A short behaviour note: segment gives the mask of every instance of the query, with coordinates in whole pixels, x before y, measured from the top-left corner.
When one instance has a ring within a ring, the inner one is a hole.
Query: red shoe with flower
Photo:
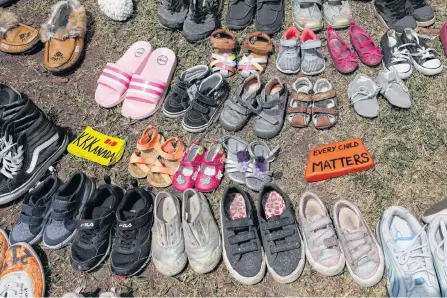
[[[187,188],[193,188],[195,183],[196,178],[200,169],[200,166],[205,155],[205,148],[195,143],[185,152],[181,160],[178,168],[173,178],[172,184],[175,189],[180,192],[184,192]]]
[[[210,192],[215,190],[219,185],[223,176],[224,168],[224,164],[226,156],[223,146],[219,143],[216,142],[211,145],[202,161],[197,177],[195,181],[195,187],[197,191],[204,192]]]
[[[356,24],[352,19],[349,31],[350,39],[353,46],[360,59],[365,65],[372,66],[378,65],[382,60],[383,56],[381,47],[377,47],[375,43],[371,37],[364,29],[364,28]]]

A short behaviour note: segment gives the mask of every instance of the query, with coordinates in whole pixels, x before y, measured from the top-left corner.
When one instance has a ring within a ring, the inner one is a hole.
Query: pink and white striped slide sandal
[[[119,104],[124,100],[125,94],[130,84],[133,74],[140,74],[145,66],[153,50],[149,42],[139,41],[132,45],[120,59],[115,63],[108,63],[99,78],[95,96],[95,101],[101,106],[107,108],[113,107]]]
[[[123,116],[133,119],[144,119],[154,114],[162,103],[164,98],[176,66],[177,60],[175,53],[171,50],[167,48],[157,48],[151,55],[141,74],[137,74],[133,75],[130,85],[125,97],[121,112]]]

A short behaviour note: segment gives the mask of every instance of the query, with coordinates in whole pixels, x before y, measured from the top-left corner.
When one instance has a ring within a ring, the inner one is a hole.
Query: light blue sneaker
[[[447,215],[442,214],[434,217],[430,223],[427,232],[428,236],[428,240],[433,257],[434,263],[435,268],[440,286],[442,297],[446,297],[447,291]]]
[[[377,226],[377,234],[385,255],[385,264],[387,272],[387,289],[389,297],[440,297],[440,291],[433,263],[433,258],[430,251],[427,234],[419,222],[407,209],[396,206],[392,206],[385,211],[383,216]]]

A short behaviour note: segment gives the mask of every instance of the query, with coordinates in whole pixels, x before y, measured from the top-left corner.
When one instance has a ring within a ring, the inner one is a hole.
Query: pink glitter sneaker
[[[339,72],[345,74],[353,72],[358,66],[358,61],[356,56],[351,48],[347,43],[338,33],[333,30],[332,26],[328,26],[327,29],[326,35],[328,50],[330,54],[336,68]]]
[[[360,26],[356,24],[353,19],[350,24],[349,32],[351,43],[353,46],[360,59],[365,65],[372,66],[378,65],[382,60],[383,56],[381,48],[377,47],[375,43],[369,34]]]
[[[218,143],[213,143],[206,153],[205,157],[203,159],[200,167],[199,172],[195,181],[195,187],[197,191],[204,192],[209,192],[213,191],[218,187],[223,176],[224,168],[224,164],[226,156],[222,144]]]
[[[181,160],[178,168],[173,178],[172,185],[177,191],[182,192],[189,188],[193,188],[195,183],[196,178],[200,169],[200,166],[205,155],[205,148],[197,144],[193,144],[184,154]]]

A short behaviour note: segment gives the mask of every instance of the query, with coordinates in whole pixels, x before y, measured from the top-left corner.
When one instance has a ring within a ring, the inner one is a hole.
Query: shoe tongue
[[[101,218],[105,216],[110,212],[111,208],[107,207],[95,207],[92,213],[92,218],[95,219]]]
[[[137,212],[136,210],[132,210],[128,211],[122,211],[122,216],[121,220],[126,221],[128,221],[136,218],[139,217],[139,216],[141,212]]]
[[[0,90],[0,106],[7,105],[12,103],[16,101],[18,96],[12,89],[8,88],[6,89],[4,89]]]
[[[285,202],[284,200],[278,192],[272,191],[265,202],[264,206],[266,219],[269,220],[277,220],[286,209]]]

